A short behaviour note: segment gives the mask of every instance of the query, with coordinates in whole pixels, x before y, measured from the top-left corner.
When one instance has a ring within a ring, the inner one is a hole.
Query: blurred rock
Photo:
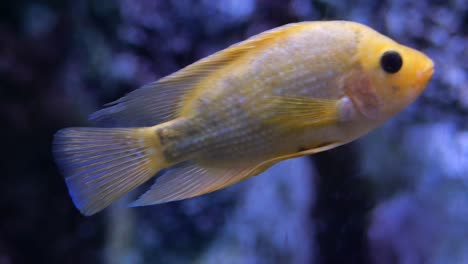
[[[468,263],[468,216],[468,197],[466,193],[468,189],[468,184],[458,179],[440,179],[437,185],[433,185],[432,188],[413,193],[408,192],[400,194],[377,207],[372,214],[372,221],[368,233],[370,244],[369,252],[374,263],[387,264],[419,264]]]
[[[245,190],[240,195],[240,200],[235,210],[229,213],[228,220],[218,238],[214,240],[210,247],[199,260],[199,263],[243,263],[247,264],[252,263],[316,263],[313,260],[315,255],[313,237],[314,232],[313,227],[309,225],[310,210],[312,206],[314,196],[311,189],[313,178],[313,169],[307,158],[299,158],[282,162],[276,165],[271,169],[241,184]]]

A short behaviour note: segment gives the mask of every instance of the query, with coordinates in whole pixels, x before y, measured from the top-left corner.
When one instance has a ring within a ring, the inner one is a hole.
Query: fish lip
[[[418,71],[415,79],[411,84],[411,89],[414,89],[420,91],[423,89],[432,77],[435,70],[434,69],[434,65],[432,61],[430,61],[423,69]]]
[[[435,70],[434,71],[434,66],[432,62],[430,62],[423,70],[419,71],[417,77],[418,81],[421,80],[429,80],[432,76]]]
[[[434,67],[432,64],[430,65],[423,70],[423,74],[427,75],[432,76],[435,70],[434,71]]]
[[[434,64],[432,60],[431,59],[425,68],[422,72],[423,72],[423,74],[430,76],[432,76],[434,72]]]

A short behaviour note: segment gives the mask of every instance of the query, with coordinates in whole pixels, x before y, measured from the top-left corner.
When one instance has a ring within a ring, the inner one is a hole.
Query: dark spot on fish
[[[201,97],[197,99],[198,104],[197,105],[198,108],[202,110],[206,108],[206,107],[210,105],[211,101],[211,100],[208,99],[210,98]]]
[[[324,142],[326,143],[319,144],[313,148],[319,148],[331,145],[336,143],[338,142]]]
[[[180,161],[181,158],[186,156],[196,151],[204,145],[195,139],[199,138],[203,134],[203,130],[196,124],[201,121],[197,119],[195,120],[182,120],[175,122],[168,126],[157,129],[156,132],[160,142],[163,147],[162,153],[167,161],[174,162]]]
[[[163,150],[163,155],[166,160],[171,162],[179,159],[181,155],[180,156],[180,152],[175,151],[174,148],[167,148]]]
[[[183,140],[172,141],[166,145],[163,149],[163,154],[165,159],[170,162],[177,161],[182,157],[182,153],[186,154],[190,152],[188,148],[188,142],[189,141],[181,139]]]
[[[307,148],[301,147],[299,147],[297,152],[301,152],[307,150]]]
[[[326,142],[324,143],[318,144],[308,148],[304,147],[299,147],[297,152],[302,152],[307,150],[320,148],[323,147],[337,143],[335,142]]]
[[[168,128],[164,127],[163,128],[157,129],[156,133],[157,133],[160,142],[163,146],[167,144],[173,137],[171,134],[171,133]]]
[[[163,132],[162,130],[164,129],[160,128],[162,129],[156,129],[156,133],[161,144],[162,145],[166,144],[165,143],[164,140],[165,142],[165,138],[163,136]]]
[[[399,93],[397,92],[401,89],[400,88],[399,86],[392,86],[391,89],[392,89],[392,93],[395,93],[393,94]]]

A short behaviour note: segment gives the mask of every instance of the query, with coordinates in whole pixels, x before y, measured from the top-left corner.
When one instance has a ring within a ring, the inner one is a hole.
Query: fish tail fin
[[[151,178],[160,170],[166,166],[161,150],[160,142],[153,128],[147,128],[68,128],[60,130],[55,134],[53,144],[53,151],[56,162],[64,175],[69,192],[76,207],[85,215],[91,215],[103,209],[115,201]]]

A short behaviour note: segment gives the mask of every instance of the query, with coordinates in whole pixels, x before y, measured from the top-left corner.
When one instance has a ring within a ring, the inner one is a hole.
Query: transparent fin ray
[[[173,169],[156,180],[153,186],[137,200],[130,204],[130,206],[143,206],[163,203],[190,198],[215,191],[224,188],[248,177],[247,173],[252,168],[248,167],[225,169],[204,167],[194,163],[190,163],[182,167]]]
[[[281,123],[285,126],[292,126],[297,127],[315,125],[324,125],[336,122],[339,120],[338,106],[339,100],[322,99],[318,98],[296,97],[275,96],[274,101],[277,105],[275,115],[273,116],[271,121]]]
[[[221,68],[228,65],[248,52],[253,51],[262,46],[270,40],[279,36],[287,27],[297,26],[297,24],[291,24],[265,32],[234,45],[196,62],[172,74],[157,81],[144,86],[111,103],[107,104],[107,107],[90,115],[89,119],[100,126],[109,127],[136,127],[151,126],[168,121],[177,117],[178,112],[189,92],[197,88],[199,81]]]
[[[158,204],[190,198],[212,192],[226,187],[248,178],[252,177],[261,173],[275,164],[283,160],[313,154],[331,149],[342,144],[341,142],[332,143],[316,148],[306,150],[274,158],[252,165],[229,169],[225,168],[214,168],[206,167],[190,162],[181,167],[173,169],[167,173],[158,178],[151,188],[129,206],[144,206]]]
[[[63,173],[71,196],[76,207],[85,215],[91,215],[99,211],[152,177],[161,167],[154,153],[158,150],[154,140],[150,138],[151,134],[144,129],[113,129],[91,128],[68,128],[59,131],[55,134],[53,146],[53,153],[59,167]]]

